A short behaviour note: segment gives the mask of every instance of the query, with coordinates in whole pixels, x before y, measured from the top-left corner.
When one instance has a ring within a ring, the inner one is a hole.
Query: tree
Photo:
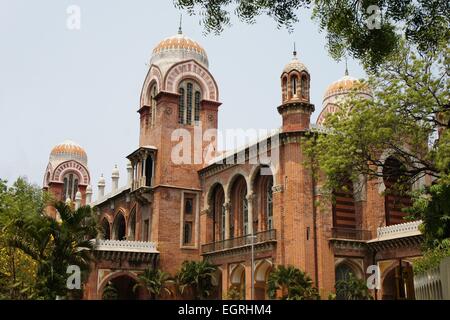
[[[447,43],[450,35],[449,27],[450,19],[449,13],[450,7],[448,0],[360,0],[356,1],[348,0],[337,1],[319,0],[277,0],[271,1],[249,0],[175,0],[175,6],[184,9],[191,15],[197,13],[202,19],[206,32],[221,33],[225,27],[230,25],[230,12],[234,11],[238,18],[247,23],[255,23],[257,16],[266,15],[274,19],[278,28],[285,27],[291,31],[294,23],[298,22],[299,11],[312,8],[313,13],[312,17],[319,23],[320,29],[327,32],[329,50],[333,57],[340,58],[346,52],[373,68],[378,65],[396,49],[400,35],[405,35],[408,41],[417,45],[421,52],[426,52],[436,47],[441,43]]]
[[[292,266],[287,266],[280,265],[270,273],[268,281],[268,294],[271,299],[275,299],[277,290],[281,292],[281,299],[286,300],[318,300],[320,297],[316,287],[314,287],[311,279],[307,274]]]
[[[159,269],[150,268],[145,270],[143,274],[139,275],[139,282],[134,286],[133,290],[137,290],[140,287],[146,288],[150,294],[152,300],[159,298],[164,292],[170,295],[173,293],[169,288],[169,286],[172,282],[169,274]]]
[[[36,262],[23,252],[14,247],[9,245],[9,241],[15,236],[15,230],[11,227],[20,220],[28,219],[32,216],[37,215],[43,210],[48,197],[39,187],[29,184],[24,178],[20,178],[10,187],[7,186],[7,182],[0,179],[0,299],[37,299],[41,298],[35,290],[36,284]]]
[[[414,196],[415,200],[412,207],[408,210],[414,218],[422,220],[422,223],[420,227],[425,240],[424,245],[425,249],[433,250],[433,248],[437,247],[446,239],[450,240],[450,183],[438,183],[415,193]]]
[[[60,222],[45,214],[45,208],[41,207],[27,215],[16,217],[8,223],[6,227],[10,235],[7,241],[8,247],[19,250],[33,260],[36,264],[36,278],[35,289],[39,297],[47,299],[54,299],[58,296],[69,296],[75,294],[67,289],[67,267],[74,264],[79,267],[82,273],[82,280],[86,280],[92,259],[91,250],[94,244],[89,240],[97,236],[97,222],[93,215],[90,207],[88,206],[73,210],[69,205],[59,202],[54,205],[60,217]]]
[[[336,298],[339,300],[372,300],[373,298],[370,293],[368,288],[364,280],[359,279],[350,273],[346,279],[341,280],[337,281],[335,286],[336,290]]]
[[[177,278],[176,283],[178,283],[180,293],[183,295],[187,289],[191,290],[192,294],[196,300],[208,299],[214,288],[215,275],[217,268],[205,260],[201,261],[184,261],[179,272],[177,273],[176,278]]]
[[[319,168],[326,174],[328,190],[333,190],[339,187],[350,178],[357,182],[362,175],[370,180],[379,178],[395,180],[396,187],[408,186],[427,175],[431,176],[439,181],[444,181],[448,179],[450,171],[449,149],[450,143],[449,121],[450,117],[450,102],[449,78],[450,50],[448,46],[442,47],[439,51],[420,54],[403,42],[402,49],[389,57],[381,71],[371,73],[368,82],[362,82],[360,86],[369,86],[373,93],[373,99],[360,99],[355,92],[344,102],[340,104],[337,112],[326,117],[325,125],[329,129],[326,134],[312,134],[305,145],[313,161],[313,168]],[[383,159],[383,153],[388,154],[402,164],[400,168],[393,170],[390,162]],[[438,131],[442,132],[439,139],[435,139]]]
[[[105,287],[104,291],[103,289],[102,300],[118,300],[118,291],[115,287],[113,283],[110,280]]]

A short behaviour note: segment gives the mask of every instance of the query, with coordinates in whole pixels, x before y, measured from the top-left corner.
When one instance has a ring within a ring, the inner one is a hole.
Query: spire
[[[178,33],[179,34],[181,35],[182,33],[182,14],[180,14],[180,19]]]
[[[295,59],[297,55],[296,47],[296,44],[294,41],[294,45],[293,56]]]
[[[346,55],[345,57],[345,67],[346,65],[345,70],[345,76],[348,76],[349,75],[348,66],[348,60]]]

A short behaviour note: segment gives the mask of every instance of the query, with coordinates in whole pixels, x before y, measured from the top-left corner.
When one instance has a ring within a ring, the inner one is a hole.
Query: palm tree
[[[87,276],[92,258],[91,251],[94,244],[89,240],[96,236],[98,228],[90,207],[88,206],[74,210],[67,204],[60,202],[54,205],[61,218],[60,222],[44,214],[26,219],[20,219],[13,224],[17,234],[8,242],[11,246],[21,250],[37,262],[37,289],[44,298],[53,299],[57,296],[66,296],[69,292],[66,283],[68,276],[66,272],[69,265],[75,265],[79,267],[84,278]]]
[[[184,261],[182,265],[181,270],[177,273],[176,277],[176,281],[178,285],[179,292],[183,295],[187,288],[191,290],[193,296],[196,300],[207,299],[213,291],[215,275],[217,268],[205,260],[201,261]]]
[[[370,293],[368,288],[364,280],[359,279],[351,273],[349,273],[348,277],[345,279],[337,281],[335,286],[336,290],[336,296],[338,300],[372,300],[373,298]]]
[[[139,276],[139,282],[134,286],[133,290],[135,291],[141,287],[146,288],[150,294],[152,300],[159,298],[164,292],[172,296],[171,290],[169,289],[169,285],[172,281],[171,280],[170,274],[167,273],[159,269],[149,268],[144,271],[144,273]]]
[[[288,300],[316,300],[320,298],[317,290],[313,285],[311,278],[307,274],[292,266],[288,266],[286,267],[281,265],[274,269],[269,276],[268,283],[268,294],[271,299],[275,298],[277,290],[280,290],[282,295],[281,299]]]

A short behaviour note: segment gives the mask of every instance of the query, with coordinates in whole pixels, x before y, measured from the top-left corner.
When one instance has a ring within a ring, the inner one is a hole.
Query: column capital
[[[252,194],[248,194],[246,197],[247,200],[250,201],[254,200],[256,198],[256,194],[254,193],[250,193]]]

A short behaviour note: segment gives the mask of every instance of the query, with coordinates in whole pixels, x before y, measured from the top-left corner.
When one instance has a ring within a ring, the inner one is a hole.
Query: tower
[[[200,246],[199,225],[201,190],[198,172],[205,164],[205,151],[211,156],[215,155],[216,145],[215,136],[218,122],[219,94],[218,87],[213,76],[209,71],[209,61],[205,50],[200,44],[184,35],[180,29],[177,35],[161,40],[152,51],[149,70],[143,84],[138,112],[140,116],[140,127],[139,148],[127,157],[131,163],[131,192],[138,200],[138,209],[145,229],[150,228],[148,240],[158,242],[161,254],[160,263],[170,271],[179,266],[184,259],[199,259],[198,251]]]
[[[283,132],[298,131],[308,130],[309,128],[311,115],[314,111],[314,105],[310,103],[310,75],[306,67],[297,57],[297,53],[294,48],[292,60],[284,67],[281,77],[282,97],[282,105],[278,107],[278,111],[282,116],[282,128]]]
[[[88,159],[85,150],[78,144],[69,140],[67,140],[62,143],[55,146],[50,153],[49,160],[45,173],[43,185],[44,190],[48,191],[54,196],[55,200],[65,202],[68,200],[74,202],[79,199],[81,193],[81,204],[86,204],[86,190],[90,183],[90,176],[88,166]],[[78,191],[80,193],[77,198]]]

